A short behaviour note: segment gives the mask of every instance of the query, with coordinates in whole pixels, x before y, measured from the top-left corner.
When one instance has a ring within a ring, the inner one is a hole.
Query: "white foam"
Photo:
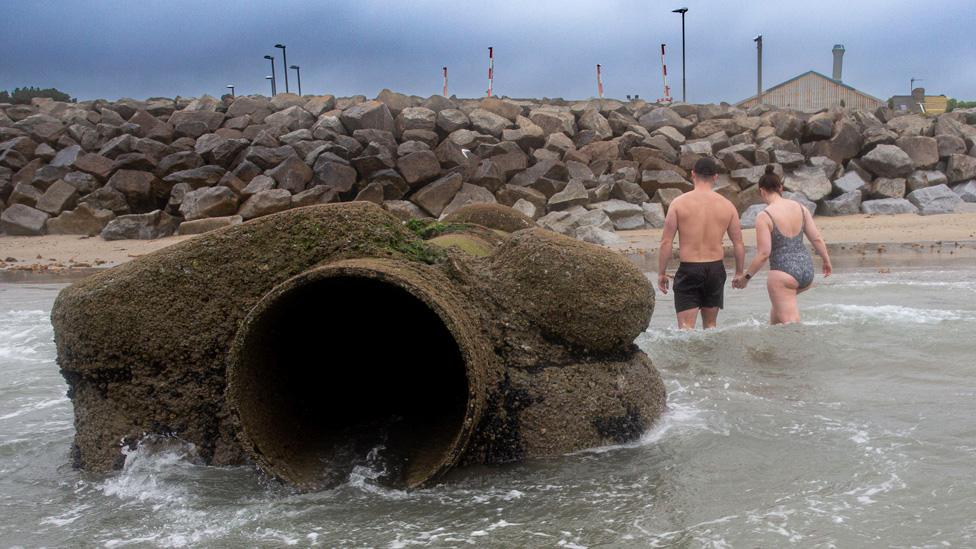
[[[69,401],[66,397],[59,398],[39,401],[30,403],[13,412],[0,416],[0,420],[5,420],[14,418],[31,412],[46,409]]]
[[[809,307],[810,311],[821,311],[830,315],[830,320],[838,321],[842,323],[861,323],[873,321],[881,321],[887,323],[918,324],[932,324],[945,321],[976,320],[976,311],[932,309],[925,309],[892,305],[825,304]]]
[[[625,449],[629,449],[652,445],[658,443],[673,429],[700,429],[705,427],[705,423],[702,417],[702,410],[688,404],[671,402],[668,411],[657,421],[653,427],[636,440],[631,442],[597,447],[580,450],[566,455],[593,454],[598,454]]]

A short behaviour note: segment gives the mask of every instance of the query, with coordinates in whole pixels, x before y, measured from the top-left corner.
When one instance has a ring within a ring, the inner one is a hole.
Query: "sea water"
[[[191,446],[175,440],[151,441],[128,453],[122,472],[95,476],[71,469],[68,455],[73,434],[72,408],[56,364],[49,313],[60,285],[0,284],[0,546],[186,547],[294,546],[701,547],[774,547],[975,546],[976,538],[976,270],[838,273],[801,296],[802,325],[770,326],[763,278],[756,279],[745,291],[729,290],[719,329],[706,332],[675,331],[671,297],[661,295],[650,327],[637,341],[660,370],[669,391],[669,412],[638,441],[520,464],[462,469],[429,489],[406,492],[376,486],[377,471],[360,467],[338,489],[299,495],[248,467],[216,468],[199,463]]]

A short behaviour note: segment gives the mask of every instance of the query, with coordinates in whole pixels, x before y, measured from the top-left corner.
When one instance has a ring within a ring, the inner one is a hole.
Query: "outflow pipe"
[[[370,201],[297,208],[207,233],[80,281],[61,291],[51,312],[59,363],[75,410],[74,466],[99,473],[122,467],[124,450],[148,435],[172,436],[193,444],[204,463],[226,465],[254,462],[270,475],[308,491],[343,482],[358,465],[372,468],[388,486],[415,487],[431,482],[458,465],[496,463],[548,456],[638,438],[665,410],[665,388],[649,360],[632,341],[647,327],[654,306],[654,293],[642,272],[614,252],[537,228],[524,215],[501,205],[468,205],[438,223],[413,222],[407,225]]]
[[[439,476],[457,464],[481,418],[485,404],[485,383],[492,365],[480,332],[460,301],[433,285],[430,274],[390,260],[359,259],[340,262],[300,274],[270,291],[248,315],[234,342],[228,369],[228,403],[240,418],[242,442],[250,455],[266,471],[302,489],[312,490],[341,483],[356,465],[372,465],[366,459],[381,460],[385,484],[412,488]]]

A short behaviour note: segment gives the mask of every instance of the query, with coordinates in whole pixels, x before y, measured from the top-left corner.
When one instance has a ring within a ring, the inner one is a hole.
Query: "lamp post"
[[[681,13],[682,29],[682,102],[686,102],[686,77],[685,54],[685,14],[688,12],[688,8],[685,7],[677,9],[671,11],[674,13]]]
[[[232,96],[232,98],[236,97],[235,92],[235,86],[233,85],[227,85],[226,87],[231,90],[230,91]]]
[[[265,55],[264,58],[270,60],[271,62],[272,73],[270,77],[266,77],[271,80],[272,96],[276,95],[276,76],[274,58],[270,55]]]
[[[275,87],[274,80],[273,76],[268,76],[264,77],[271,82],[272,94],[273,97],[275,94]]]
[[[301,89],[300,68],[298,65],[291,65],[290,68],[296,70],[298,89],[298,93],[300,97],[302,94]]]
[[[286,93],[289,93],[289,89],[287,73],[287,66],[288,68],[286,53],[286,46],[282,44],[276,44],[273,46],[282,50],[283,60],[283,67],[285,67],[285,72],[284,76],[286,89]]]
[[[762,36],[760,33],[754,40],[757,45],[757,68],[758,66],[757,75],[757,104],[762,104],[763,100],[762,93]]]

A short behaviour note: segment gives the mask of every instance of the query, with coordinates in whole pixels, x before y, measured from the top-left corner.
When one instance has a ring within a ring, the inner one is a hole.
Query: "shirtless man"
[[[719,170],[714,160],[705,156],[696,162],[692,172],[694,189],[675,199],[668,209],[659,251],[658,288],[667,295],[669,281],[665,270],[672,255],[672,246],[676,231],[679,236],[679,254],[681,263],[674,277],[674,299],[678,325],[682,329],[694,329],[700,311],[703,328],[715,328],[719,311],[724,306],[724,287],[727,276],[723,262],[724,255],[723,236],[727,233],[734,247],[736,277],[742,275],[745,253],[738,213],[735,207],[728,199],[712,191]]]

